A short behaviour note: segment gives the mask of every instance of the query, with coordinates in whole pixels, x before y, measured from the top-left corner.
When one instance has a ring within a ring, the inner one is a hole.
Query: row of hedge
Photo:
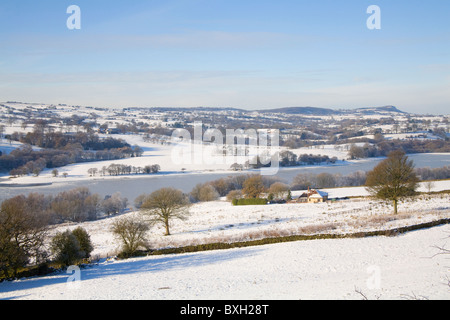
[[[228,243],[213,243],[173,248],[162,249],[146,251],[136,251],[133,256],[121,254],[117,256],[120,260],[134,257],[154,255],[179,254],[205,251],[222,250],[272,244],[289,242],[326,239],[361,238],[380,236],[388,236],[390,237],[412,231],[429,228],[450,223],[450,219],[442,219],[436,221],[393,229],[367,232],[360,232],[348,234],[327,234],[305,235],[297,235],[281,237],[266,238],[258,240]],[[43,263],[42,265],[23,269],[18,275],[18,278],[25,277],[45,275],[60,270]]]
[[[357,238],[362,238],[380,236],[385,236],[392,237],[412,231],[429,228],[450,223],[450,219],[447,218],[421,224],[403,227],[387,230],[372,231],[343,234],[327,234],[305,235],[294,235],[290,236],[266,238],[258,240],[254,240],[241,242],[225,243],[212,243],[197,245],[174,248],[170,248],[139,252],[136,256],[156,255],[175,254],[190,253],[202,251],[222,250],[255,246],[280,243],[311,240],[330,239]]]
[[[267,205],[268,201],[267,199],[261,198],[244,198],[240,199],[234,199],[233,198],[232,203],[234,206],[253,205]]]

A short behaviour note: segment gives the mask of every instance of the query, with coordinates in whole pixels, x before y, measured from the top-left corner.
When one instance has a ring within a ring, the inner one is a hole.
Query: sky
[[[108,107],[232,107],[252,110],[296,106],[309,106],[341,109],[393,105],[404,111],[416,113],[450,114],[450,1],[440,0],[309,0],[135,0],[131,1],[81,0],[1,0],[0,5],[0,101],[16,101]],[[366,21],[373,15],[366,11],[371,4],[380,7],[380,29],[369,30]],[[66,10],[71,4],[80,7],[80,29],[69,29],[66,22],[73,17]]]

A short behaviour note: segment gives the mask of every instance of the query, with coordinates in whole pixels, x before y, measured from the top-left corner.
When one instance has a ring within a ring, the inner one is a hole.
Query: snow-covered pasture
[[[399,214],[394,216],[391,204],[381,201],[368,198],[355,198],[347,200],[314,204],[274,204],[263,206],[233,206],[225,200],[199,203],[192,205],[187,221],[173,220],[170,227],[171,237],[164,236],[165,231],[162,225],[156,225],[148,233],[149,242],[154,249],[222,242],[230,242],[254,240],[263,238],[305,234],[330,233],[348,233],[389,229],[434,221],[450,217],[449,194],[423,195],[401,202],[399,206]],[[116,254],[120,248],[120,244],[114,238],[109,228],[113,222],[128,216],[141,216],[141,212],[137,211],[102,220],[58,226],[50,232],[62,231],[80,226],[86,229],[91,236],[95,249],[91,256],[103,258]],[[341,188],[327,190],[332,198],[346,194],[357,194],[364,188]]]
[[[72,282],[73,272],[9,282],[0,283],[0,299],[56,300],[119,299],[136,300],[140,299],[155,300],[236,300],[360,299],[450,299],[448,256],[435,254],[441,253],[436,247],[445,247],[448,243],[449,230],[448,225],[414,232],[395,237],[379,237],[355,239],[323,240],[303,241],[229,250],[202,252],[177,255],[153,256],[120,261],[110,260],[80,270],[78,282]]]
[[[80,282],[67,282],[73,274],[63,272],[47,276],[0,283],[0,299],[184,299],[191,300],[214,299],[363,299],[408,299],[413,298],[450,299],[448,255],[440,255],[440,248],[449,248],[449,225],[411,232],[393,237],[379,237],[352,239],[313,240],[225,250],[118,260],[112,258],[119,250],[120,245],[109,230],[112,223],[127,216],[140,215],[139,211],[130,213],[98,221],[58,226],[49,232],[49,236],[57,232],[81,226],[89,233],[95,249],[92,255],[98,262],[80,270]],[[233,206],[224,200],[194,204],[186,221],[174,220],[171,225],[171,236],[166,237],[162,226],[153,227],[147,235],[152,248],[164,248],[218,242],[242,241],[297,234],[346,233],[389,229],[450,218],[449,194],[443,194],[423,195],[401,202],[398,216],[392,215],[392,206],[385,202],[363,197],[340,201],[315,204],[281,204],[262,206]],[[365,188],[339,188],[326,190],[331,198],[349,196],[366,196]],[[449,190],[449,181],[437,181],[433,187],[434,191]]]

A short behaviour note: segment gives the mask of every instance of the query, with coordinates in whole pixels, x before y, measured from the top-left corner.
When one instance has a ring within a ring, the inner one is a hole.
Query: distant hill
[[[265,113],[276,113],[293,114],[314,115],[332,115],[338,113],[339,113],[339,111],[331,109],[324,108],[308,107],[284,107],[286,108],[281,108],[265,110],[258,110],[258,112]]]
[[[397,113],[406,114],[406,113],[393,106],[383,106],[381,107],[369,107],[353,109],[338,109],[340,110],[326,108],[308,107],[290,107],[271,109],[262,110],[258,110],[258,112],[263,113],[280,113],[296,115],[314,115],[318,116],[323,115],[333,115],[356,114],[376,114]]]
[[[407,113],[400,110],[394,106],[382,106],[384,107],[361,108],[355,109],[360,113],[367,114],[386,113],[386,112],[391,113],[400,113],[405,114]]]

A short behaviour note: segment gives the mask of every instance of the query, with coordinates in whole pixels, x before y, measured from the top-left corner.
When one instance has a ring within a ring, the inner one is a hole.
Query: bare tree
[[[149,229],[148,225],[144,222],[138,219],[127,217],[128,218],[123,218],[114,222],[111,228],[111,231],[122,244],[122,252],[129,256],[133,254],[141,247],[147,247],[146,233]]]
[[[289,185],[279,182],[274,182],[270,187],[268,192],[272,194],[273,194],[274,198],[277,199],[285,199],[288,193],[289,187]]]
[[[432,189],[435,187],[435,183],[432,181],[428,181],[424,182],[424,187],[427,189],[428,193],[431,193]]]
[[[414,195],[418,184],[418,179],[415,173],[413,161],[409,160],[403,151],[392,151],[389,155],[387,159],[383,161],[367,174],[366,189],[374,196],[380,199],[392,201],[394,206],[394,214],[397,214],[398,201],[403,198]]]
[[[266,191],[265,185],[261,175],[255,175],[246,179],[243,184],[243,188],[242,191],[244,195],[248,198],[256,198],[260,197],[262,193]]]
[[[102,209],[108,216],[120,213],[125,209],[128,203],[128,199],[126,198],[122,198],[120,192],[116,192],[111,196],[107,196],[101,203],[101,207]]]
[[[145,199],[142,204],[141,209],[144,214],[149,217],[152,223],[162,223],[165,228],[165,234],[166,236],[170,235],[170,228],[169,224],[172,219],[177,218],[183,220],[188,216],[190,203],[188,198],[182,191],[171,188],[163,188],[154,192],[147,197]]]
[[[217,200],[219,198],[219,194],[211,184],[205,183],[207,184],[197,184],[193,189],[190,194],[190,195],[194,202],[205,202]]]
[[[0,270],[6,278],[16,274],[19,268],[27,265],[32,258],[36,262],[40,262],[45,256],[43,249],[45,236],[48,222],[44,220],[40,210],[33,210],[29,204],[25,196],[17,196],[3,202],[0,208]]]

